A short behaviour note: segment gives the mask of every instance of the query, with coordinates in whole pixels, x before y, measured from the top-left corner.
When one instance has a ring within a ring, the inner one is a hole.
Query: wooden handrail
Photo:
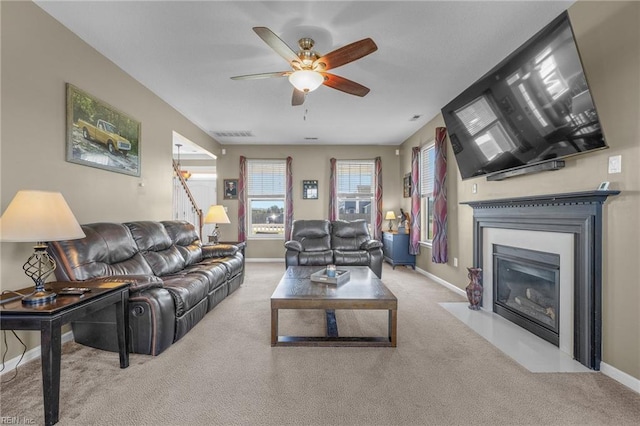
[[[202,239],[203,225],[203,211],[198,206],[196,201],[188,187],[186,181],[180,172],[180,168],[178,162],[175,160],[172,161],[174,171],[180,182],[193,208],[197,212],[198,220],[198,226],[200,238]]]

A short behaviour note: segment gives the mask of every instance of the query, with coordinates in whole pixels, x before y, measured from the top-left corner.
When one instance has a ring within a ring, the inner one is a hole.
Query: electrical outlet
[[[454,267],[458,267],[458,259],[459,258],[455,257],[453,259],[453,265]]]
[[[608,168],[608,173],[610,174],[621,173],[621,155],[617,155],[615,156],[611,156],[609,157]]]
[[[478,188],[476,183],[475,182],[472,186],[472,193],[475,194],[477,193]]]

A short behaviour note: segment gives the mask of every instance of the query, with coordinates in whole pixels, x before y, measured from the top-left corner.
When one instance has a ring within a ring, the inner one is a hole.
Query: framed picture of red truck
[[[102,101],[76,87],[71,84],[67,84],[67,127],[66,160],[70,162],[134,176],[140,176],[140,122]]]

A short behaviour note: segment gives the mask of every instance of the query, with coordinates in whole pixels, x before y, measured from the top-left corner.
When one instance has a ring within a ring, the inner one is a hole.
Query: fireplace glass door
[[[494,245],[494,311],[509,320],[523,327],[556,345],[559,345],[559,287],[560,257],[556,254],[511,247],[502,245]]]

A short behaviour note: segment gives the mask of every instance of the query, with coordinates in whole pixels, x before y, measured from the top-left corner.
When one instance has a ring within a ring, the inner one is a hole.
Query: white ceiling
[[[111,1],[89,2],[65,1],[36,1],[39,6],[222,144],[361,144],[399,145],[439,113],[442,107],[574,2],[570,1],[373,1],[304,1],[288,2],[210,1]],[[267,26],[296,51],[298,38],[311,37],[316,41],[315,50],[322,54],[370,36],[379,48],[371,55],[331,71],[370,88],[371,92],[364,99],[323,86],[309,95],[303,106],[291,107],[292,87],[286,78],[236,81],[230,76],[289,70],[288,64],[252,31],[253,26]],[[214,132],[251,131],[252,137],[219,137]]]

